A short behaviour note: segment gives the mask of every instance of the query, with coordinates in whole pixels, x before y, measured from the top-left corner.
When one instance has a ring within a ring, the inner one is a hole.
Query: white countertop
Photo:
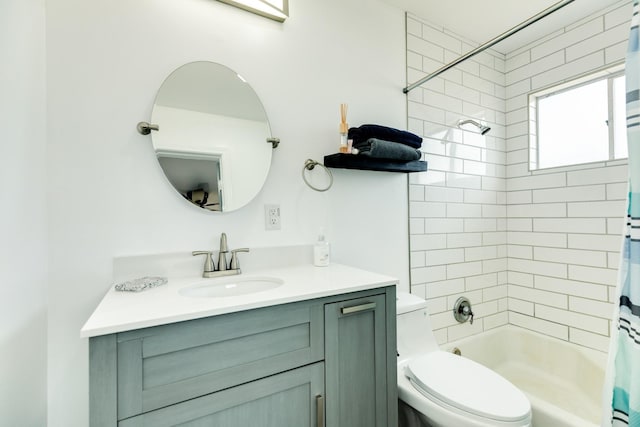
[[[179,295],[179,289],[204,279],[200,277],[170,277],[167,284],[140,292],[118,292],[111,288],[81,330],[81,337],[85,338],[153,326],[241,311],[245,310],[375,288],[397,284],[397,279],[387,276],[338,264],[332,264],[327,267],[316,267],[311,264],[263,270],[244,273],[240,276],[267,276],[281,278],[285,283],[274,289],[256,293],[229,297],[204,297],[198,298]]]

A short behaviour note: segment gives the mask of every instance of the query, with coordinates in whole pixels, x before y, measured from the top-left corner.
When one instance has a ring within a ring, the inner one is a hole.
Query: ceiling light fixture
[[[288,16],[288,0],[218,0],[222,2],[242,9],[283,23]]]

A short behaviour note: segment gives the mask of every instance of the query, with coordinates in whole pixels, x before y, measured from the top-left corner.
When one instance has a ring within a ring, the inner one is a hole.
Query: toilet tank
[[[398,363],[401,363],[415,356],[422,354],[439,350],[439,348],[432,330],[429,314],[427,310],[427,302],[423,299],[417,296],[404,292],[397,292],[396,305],[397,303],[397,329],[398,351],[399,354]]]

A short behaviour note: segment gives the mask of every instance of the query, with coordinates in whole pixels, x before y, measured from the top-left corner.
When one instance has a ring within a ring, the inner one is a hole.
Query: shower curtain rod
[[[571,3],[576,0],[564,0],[555,4],[535,15],[518,25],[476,48],[448,64],[442,67],[416,82],[404,88],[403,93],[407,93],[415,88],[432,79],[451,68],[498,43],[543,18]]]

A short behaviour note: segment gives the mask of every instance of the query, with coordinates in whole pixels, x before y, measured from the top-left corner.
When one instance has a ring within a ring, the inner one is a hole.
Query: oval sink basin
[[[229,297],[262,292],[276,288],[284,284],[283,280],[275,277],[237,276],[235,277],[229,277],[209,279],[204,279],[194,284],[189,285],[182,288],[178,291],[180,295],[191,297],[199,297],[203,298],[216,297]]]

